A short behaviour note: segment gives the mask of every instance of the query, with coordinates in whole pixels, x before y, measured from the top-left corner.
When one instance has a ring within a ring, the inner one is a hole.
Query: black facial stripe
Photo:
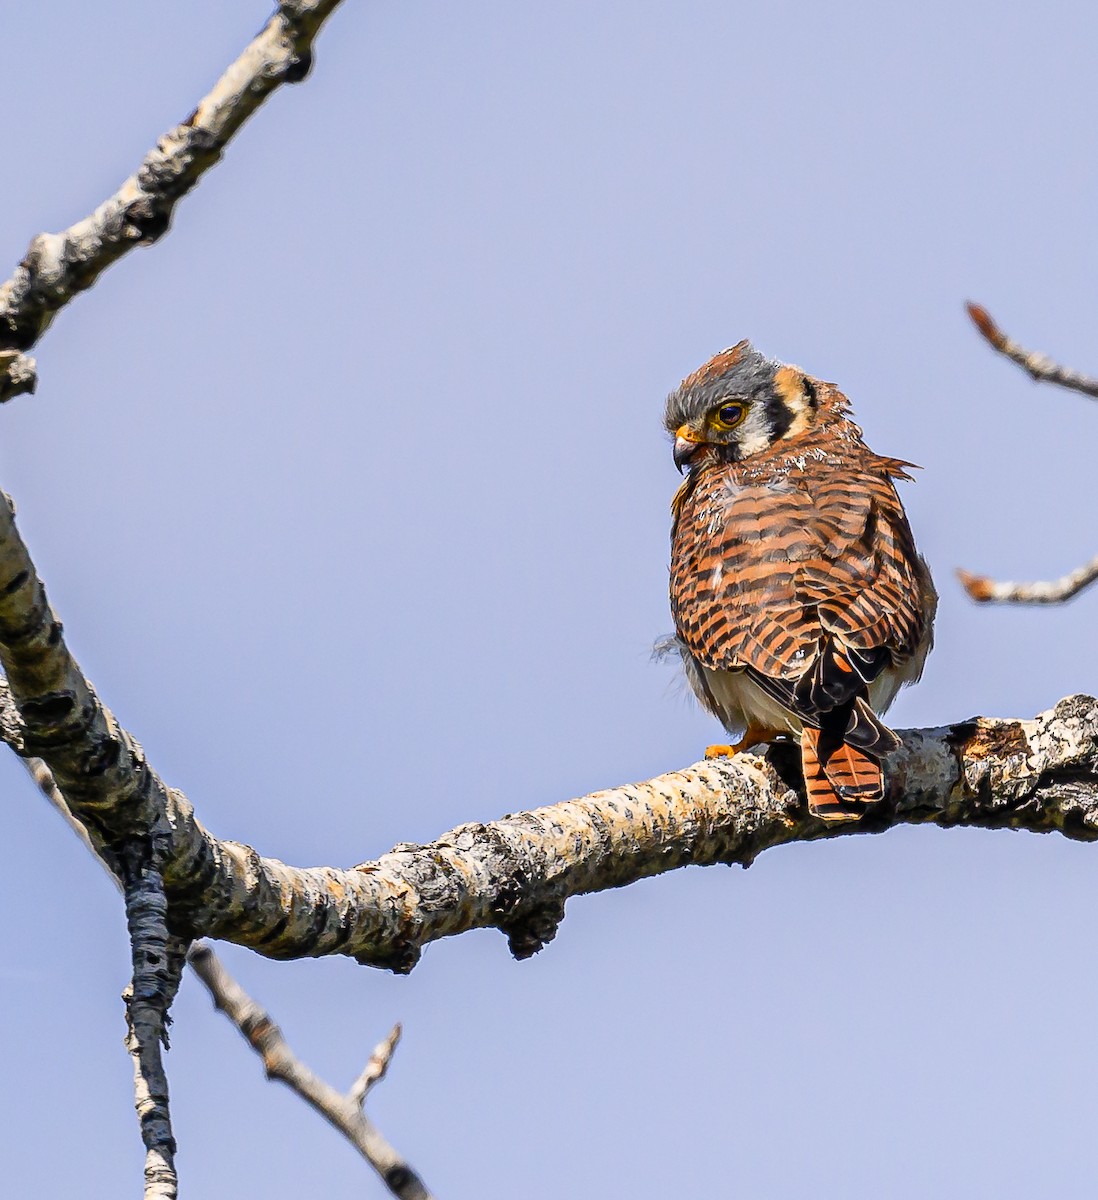
[[[765,396],[763,402],[767,425],[771,436],[771,440],[775,441],[783,437],[788,432],[793,420],[793,415],[788,404],[773,390],[769,390]]]
[[[817,390],[813,380],[805,375],[804,382],[805,393],[810,405],[814,410],[818,408],[819,403]]]

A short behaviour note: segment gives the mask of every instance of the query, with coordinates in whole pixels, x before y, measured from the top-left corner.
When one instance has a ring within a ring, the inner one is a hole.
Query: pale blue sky
[[[873,447],[925,466],[903,495],[942,592],[937,646],[923,683],[896,704],[896,724],[939,724],[980,713],[1027,716],[1095,683],[1094,595],[1050,611],[975,610],[951,579],[956,564],[1015,578],[1058,574],[1095,553],[1094,402],[1037,387],[986,350],[962,314],[963,299],[980,299],[1015,337],[1098,371],[1093,56],[1098,17],[1087,5],[599,3],[347,3],[321,36],[313,77],[269,102],[179,212],[169,237],[127,259],[63,313],[39,348],[41,389],[0,411],[0,473],[77,655],[104,698],[214,831],[295,863],[352,863],[446,829],[687,765],[718,732],[647,653],[667,627],[667,503],[678,481],[659,421],[664,394],[711,353],[741,337],[844,388]],[[230,948],[225,958],[316,1070],[345,1083],[396,1018],[406,1038],[370,1106],[386,1132],[445,1198],[728,1195],[772,1198],[1093,1195],[1097,1177],[1093,933],[1098,849],[1021,834],[911,830],[766,853],[751,871],[690,870],[571,904],[557,940],[531,963],[512,963],[500,934],[475,933],[432,947],[407,980],[338,960],[278,965]],[[118,996],[128,973],[124,924],[115,892],[10,759],[0,758],[9,895],[0,983],[4,1176],[10,1195],[136,1195],[140,1161]],[[13,6],[4,19],[5,185],[0,191],[0,261],[14,266],[32,236],[87,214],[192,105],[268,15],[262,4],[65,3]],[[384,1194],[348,1147],[276,1085],[191,979],[178,1000],[170,1066],[184,1196]]]

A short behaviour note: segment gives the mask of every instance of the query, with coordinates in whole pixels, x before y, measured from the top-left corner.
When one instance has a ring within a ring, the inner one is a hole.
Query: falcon
[[[767,358],[744,341],[720,353],[688,377],[666,400],[665,426],[674,439],[674,462],[687,476],[672,502],[670,597],[679,653],[690,685],[700,701],[739,741],[709,748],[706,757],[733,754],[786,734],[799,739],[809,810],[824,820],[855,820],[884,795],[881,759],[901,743],[880,719],[902,686],[920,678],[931,643],[937,597],[928,567],[919,554],[893,480],[910,480],[909,462],[877,455],[867,447],[839,388]]]

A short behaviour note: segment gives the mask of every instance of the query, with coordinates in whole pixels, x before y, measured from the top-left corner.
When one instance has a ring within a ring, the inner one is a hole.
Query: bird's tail
[[[859,818],[870,804],[883,799],[883,780],[880,762],[861,748],[829,733],[806,725],[801,734],[802,763],[810,813],[825,820],[853,820]]]

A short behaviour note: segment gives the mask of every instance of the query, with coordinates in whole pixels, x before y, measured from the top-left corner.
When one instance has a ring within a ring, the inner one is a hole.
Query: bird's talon
[[[711,759],[722,757],[729,757],[735,755],[738,751],[740,747],[731,745],[719,744],[711,745],[706,748],[704,758]]]

